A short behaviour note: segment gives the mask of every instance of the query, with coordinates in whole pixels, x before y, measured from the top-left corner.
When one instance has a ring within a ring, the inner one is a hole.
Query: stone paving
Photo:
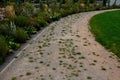
[[[2,73],[0,75],[0,80],[120,80],[120,60],[111,52],[109,52],[102,46],[97,42],[96,42],[94,37],[91,33],[88,26],[90,18],[96,14],[101,13],[106,11],[94,11],[92,12],[87,12],[71,15],[61,19],[58,21],[54,22],[51,24],[46,28],[45,28],[44,32],[40,33],[41,34],[37,39],[30,42],[30,46],[23,50],[21,55],[15,57],[16,60]]]

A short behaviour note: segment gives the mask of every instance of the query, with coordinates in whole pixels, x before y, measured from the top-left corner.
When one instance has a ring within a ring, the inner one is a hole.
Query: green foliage
[[[53,22],[54,21],[59,20],[60,17],[61,19],[61,14],[59,13],[55,13],[52,17]]]
[[[103,6],[106,6],[107,0],[103,0]]]
[[[120,57],[120,29],[119,25],[120,27],[120,23],[119,20],[120,22],[120,17],[119,13],[120,15],[120,10],[116,11],[108,12],[100,14],[99,14],[93,17],[90,22],[91,30],[94,34],[96,38],[96,40],[106,47],[108,49],[113,52],[119,57]]]
[[[27,22],[25,26],[29,26],[38,27],[39,25],[39,24],[36,20],[36,16],[35,18],[31,18],[27,20]]]
[[[32,26],[27,26],[29,27],[24,27],[24,29],[27,33],[27,34],[31,35],[29,34],[35,34],[37,32],[36,28]]]
[[[60,12],[62,17],[68,16],[67,15],[72,13],[73,12],[69,9],[70,10],[61,9]]]
[[[60,7],[61,6],[55,3],[53,3],[49,5],[50,8],[49,13],[53,15],[52,16],[57,12],[59,11]]]
[[[11,40],[13,42],[14,41],[14,37],[11,35],[5,35],[5,37],[4,35],[5,39],[7,42],[8,44]]]
[[[50,19],[51,14],[50,14],[47,12],[39,12],[38,17],[36,18],[41,19],[47,21]]]
[[[112,4],[114,5],[110,6],[111,9],[118,8],[120,8],[120,5]]]
[[[48,25],[48,23],[49,19],[50,21],[50,14],[46,12],[40,12],[36,18],[36,21],[39,25],[40,26],[36,28],[38,29],[42,29],[40,28]]]
[[[21,15],[29,17],[33,15],[34,13],[34,8],[33,4],[29,3],[30,2],[25,2],[22,6],[22,8]]]
[[[44,27],[48,25],[48,22],[43,19],[39,19],[41,18],[40,17],[36,18],[36,20],[39,25],[40,26],[36,27],[39,31],[42,27]]]
[[[76,3],[72,5],[72,9],[73,13],[77,13],[80,12],[80,3]]]
[[[14,37],[11,35],[8,35],[4,36],[7,44],[9,45],[9,48],[15,50],[19,48],[20,46],[20,44],[14,42]]]
[[[8,24],[9,23],[5,23],[1,25],[0,28],[0,34],[5,35],[10,35],[11,34],[11,30]]]
[[[74,3],[80,1],[78,0],[73,0]]]
[[[17,28],[16,33],[14,35],[15,41],[21,43],[25,42],[28,38],[28,34],[21,28]]]
[[[9,48],[15,50],[17,50],[20,46],[20,44],[13,42],[9,41]]]
[[[8,52],[9,49],[7,44],[3,36],[0,36],[0,63],[1,65],[3,61]]]
[[[28,22],[28,18],[24,16],[17,16],[15,19],[15,24],[20,27],[22,27],[26,26],[27,22]]]

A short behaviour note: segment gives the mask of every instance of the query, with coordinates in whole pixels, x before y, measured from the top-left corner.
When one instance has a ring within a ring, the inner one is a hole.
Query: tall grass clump
[[[9,48],[6,41],[5,40],[3,36],[0,36],[0,63],[1,65],[4,60],[9,50]]]

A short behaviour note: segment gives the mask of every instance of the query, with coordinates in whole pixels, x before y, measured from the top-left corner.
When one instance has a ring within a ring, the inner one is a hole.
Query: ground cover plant
[[[97,41],[101,43],[101,44],[105,46],[105,48],[106,48],[110,51],[114,52],[119,58],[120,56],[120,10],[116,11],[108,12],[96,15],[90,20],[91,31],[93,32],[95,36]]]

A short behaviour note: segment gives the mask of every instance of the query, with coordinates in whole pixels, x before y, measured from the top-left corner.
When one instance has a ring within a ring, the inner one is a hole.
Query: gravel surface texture
[[[107,11],[93,11],[91,12],[85,12],[72,15],[68,16],[50,24],[49,26],[44,29],[44,32],[40,33],[36,40],[31,41],[29,46],[25,49],[24,49],[20,55],[15,57],[15,60],[4,72],[0,73],[0,80],[120,80],[120,61],[113,53],[108,51],[102,46],[97,42],[96,42],[94,37],[90,31],[89,28],[89,22],[90,18],[96,14],[101,13]],[[109,11],[111,10],[106,10]]]

